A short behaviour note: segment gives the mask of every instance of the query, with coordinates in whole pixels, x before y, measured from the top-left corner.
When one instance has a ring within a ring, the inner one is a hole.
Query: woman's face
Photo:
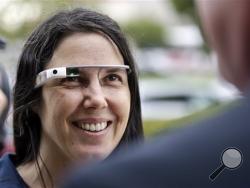
[[[83,71],[84,77],[87,84],[84,87],[76,88],[70,85],[76,81],[74,79],[70,80],[65,79],[56,84],[52,81],[45,84],[42,89],[42,95],[41,108],[39,112],[42,124],[42,140],[41,149],[45,151],[45,155],[51,154],[56,156],[63,155],[71,159],[76,159],[86,161],[93,159],[103,159],[109,155],[119,143],[125,131],[128,121],[130,109],[130,93],[127,78],[127,74],[123,75],[122,81],[111,75],[104,78],[99,68],[90,68]],[[118,49],[108,38],[96,33],[75,33],[63,39],[55,51],[51,60],[46,68],[69,66],[76,65],[124,65],[123,59]],[[107,82],[115,83],[117,87],[111,87],[106,84],[101,84],[100,79],[106,79]]]

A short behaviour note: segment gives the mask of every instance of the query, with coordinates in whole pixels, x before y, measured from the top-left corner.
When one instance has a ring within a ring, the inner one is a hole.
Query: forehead
[[[52,58],[47,67],[48,68],[65,66],[76,65],[80,65],[78,66],[85,65],[120,65],[124,64],[122,56],[114,42],[106,36],[96,33],[75,33],[69,36],[68,36],[61,41],[56,49],[53,54]]]

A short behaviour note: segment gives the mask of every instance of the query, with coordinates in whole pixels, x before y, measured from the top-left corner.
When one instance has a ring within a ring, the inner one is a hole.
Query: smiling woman
[[[125,38],[116,22],[104,15],[85,9],[75,9],[71,11],[59,12],[39,26],[31,35],[25,45],[19,61],[16,82],[14,89],[14,138],[16,150],[16,155],[5,155],[0,163],[5,169],[1,174],[0,186],[7,187],[11,185],[15,187],[53,187],[59,183],[58,179],[63,170],[77,162],[87,163],[91,161],[102,160],[113,154],[116,150],[133,142],[143,139],[143,134],[141,116],[140,97],[138,87],[137,73],[135,69],[134,61]]]

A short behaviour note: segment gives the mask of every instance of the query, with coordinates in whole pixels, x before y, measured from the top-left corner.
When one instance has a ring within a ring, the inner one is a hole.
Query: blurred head
[[[92,157],[105,158],[113,151],[122,145],[139,140],[143,136],[141,117],[140,100],[137,77],[134,61],[125,38],[116,22],[104,15],[85,9],[74,9],[76,10],[59,12],[39,26],[31,35],[26,42],[19,60],[16,82],[14,89],[14,128],[15,134],[14,138],[18,162],[23,163],[36,159],[42,143],[72,159],[90,158]],[[100,79],[120,83],[117,76],[111,73],[107,74],[103,77],[99,77],[100,69],[86,69],[84,73],[84,87],[78,88],[71,87],[80,80],[70,79],[65,79],[57,80],[46,83],[39,88],[35,88],[36,77],[41,71],[53,68],[70,66],[75,65],[129,65],[131,72],[123,77],[123,82],[118,89],[107,88],[107,83],[104,88],[100,83]],[[96,131],[104,126],[107,126],[104,131]]]
[[[250,2],[247,0],[196,0],[197,7],[199,12],[203,28],[208,40],[211,46],[216,52],[218,56],[219,66],[222,76],[241,90],[244,91],[249,84],[250,80],[250,55],[249,51],[250,47],[250,24],[249,20],[250,14],[249,10],[250,8]]]

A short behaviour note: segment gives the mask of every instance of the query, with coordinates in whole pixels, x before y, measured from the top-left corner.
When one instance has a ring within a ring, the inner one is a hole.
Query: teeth
[[[95,124],[91,124],[90,127],[90,131],[95,131],[96,129]]]
[[[88,130],[90,130],[90,126],[87,122],[87,124],[83,125],[85,124],[82,124],[82,128]]]
[[[96,131],[100,131],[101,130],[100,123],[97,123],[96,127]]]
[[[98,132],[104,130],[107,126],[107,122],[103,122],[99,123],[81,123],[81,125],[77,126],[80,128],[84,130],[90,131],[93,132]]]
[[[104,129],[105,129],[107,125],[107,122],[102,122],[100,126],[102,131]]]

